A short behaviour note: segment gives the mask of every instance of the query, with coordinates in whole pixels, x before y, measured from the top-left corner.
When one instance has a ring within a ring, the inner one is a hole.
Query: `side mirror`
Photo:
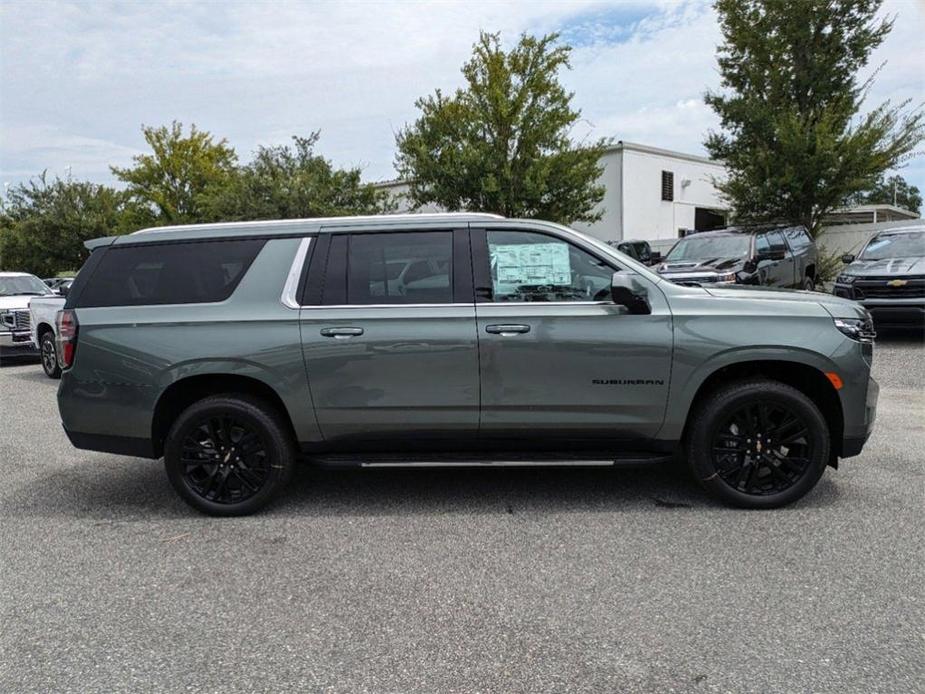
[[[67,296],[69,291],[69,287],[67,286],[60,286],[56,291],[56,293],[60,296],[65,297]]]
[[[853,254],[845,254],[841,256],[841,261],[845,264],[849,264],[853,262],[856,258],[857,257]]]
[[[662,258],[661,252],[657,251],[651,251],[649,257],[649,264],[655,264],[661,262]]]
[[[611,288],[611,294],[614,304],[626,307],[630,314],[642,315],[651,313],[651,307],[648,300],[646,289],[628,272],[615,272],[612,277]]]

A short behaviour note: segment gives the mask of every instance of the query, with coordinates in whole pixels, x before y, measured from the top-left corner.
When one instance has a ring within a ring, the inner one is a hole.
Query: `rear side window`
[[[79,298],[77,307],[129,306],[220,302],[230,297],[265,242],[264,238],[239,240],[196,242],[110,247],[100,261]]]
[[[793,227],[785,230],[785,234],[791,248],[795,250],[800,250],[811,245],[812,241],[806,232],[802,227]]]
[[[355,234],[350,236],[347,265],[347,303],[354,305],[387,304],[453,303],[452,259],[453,241],[452,231],[442,232],[398,232]]]

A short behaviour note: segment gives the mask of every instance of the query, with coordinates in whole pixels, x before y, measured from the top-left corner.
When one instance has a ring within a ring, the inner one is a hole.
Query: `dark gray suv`
[[[741,284],[814,290],[817,274],[817,248],[804,226],[761,226],[733,227],[715,231],[691,234],[678,241],[667,254],[657,270],[665,278],[680,284]]]
[[[90,243],[92,254],[76,280],[58,321],[62,375],[58,399],[63,426],[75,447],[164,460],[169,480],[186,501],[208,514],[246,514],[264,505],[286,485],[298,456],[322,465],[493,464],[532,462],[566,464],[659,462],[681,453],[704,488],[730,504],[767,509],[789,503],[812,489],[828,465],[859,453],[873,426],[878,388],[870,376],[873,337],[867,313],[855,303],[824,294],[674,285],[606,244],[559,225],[485,215],[444,214],[297,220],[159,228]]]

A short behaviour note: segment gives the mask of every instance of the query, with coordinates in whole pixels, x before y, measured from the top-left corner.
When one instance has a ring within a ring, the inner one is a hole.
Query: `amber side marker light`
[[[825,374],[828,379],[836,390],[840,390],[843,386],[843,381],[837,373],[833,372],[826,372]]]

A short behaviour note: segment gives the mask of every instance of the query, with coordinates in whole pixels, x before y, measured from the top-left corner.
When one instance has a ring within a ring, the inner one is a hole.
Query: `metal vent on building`
[[[664,201],[673,201],[674,197],[674,174],[670,171],[661,171],[661,199]]]

